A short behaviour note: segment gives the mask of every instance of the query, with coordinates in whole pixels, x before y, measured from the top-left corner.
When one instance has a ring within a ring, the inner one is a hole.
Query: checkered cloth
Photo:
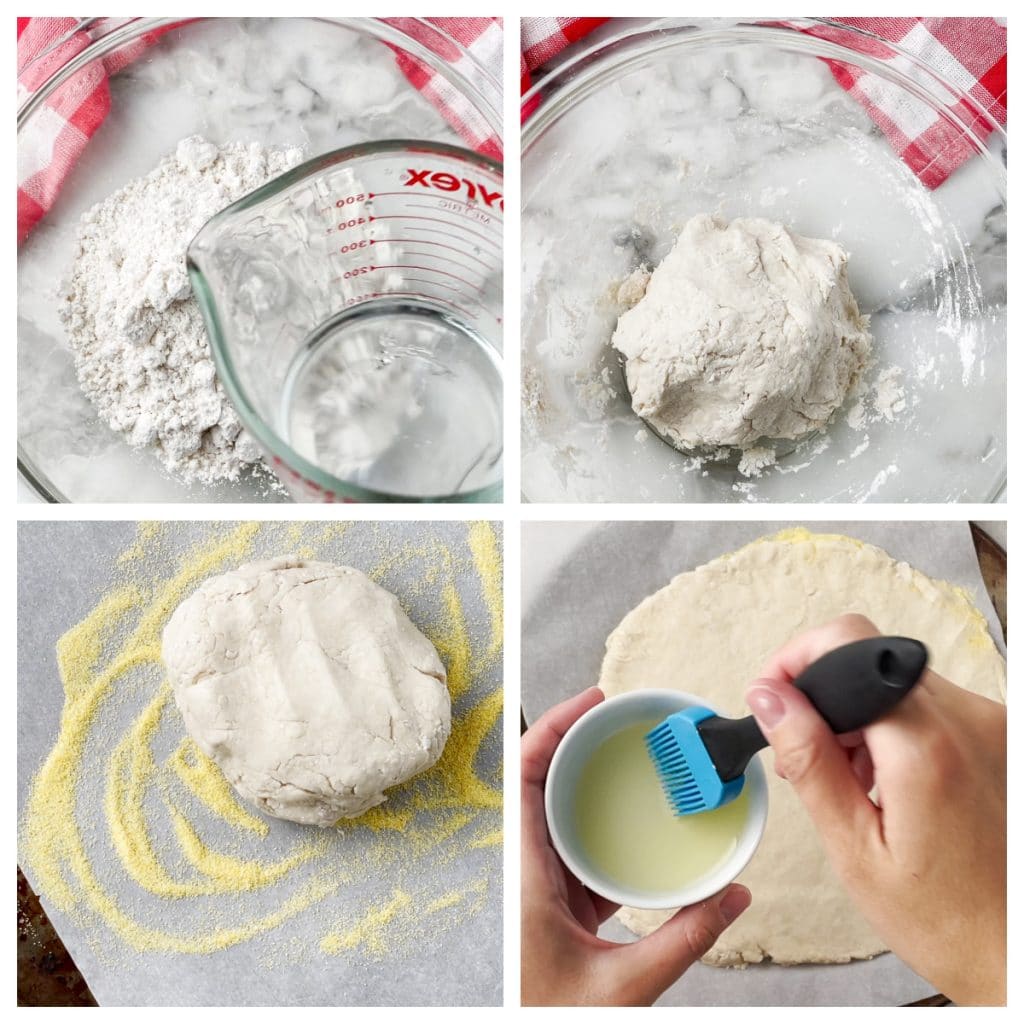
[[[525,92],[530,84],[530,75],[566,47],[582,38],[609,19],[605,18],[563,18],[534,17],[521,19],[521,41],[520,79],[521,92]]]
[[[956,100],[951,96],[947,109],[983,140],[991,133],[990,118],[1005,127],[1007,118],[1007,29],[990,18],[848,18],[843,23],[868,31],[909,51],[971,99]],[[960,128],[940,117],[938,113],[870,73],[841,62],[827,61],[837,82],[861,103],[892,145],[927,188],[936,188],[976,152]],[[894,68],[910,71],[907,60],[880,44],[867,51]],[[804,30],[809,34],[827,39],[837,33],[826,26]]]
[[[503,153],[501,137],[490,130],[464,98],[441,76],[403,51],[397,51],[397,63],[410,82],[430,100],[472,149],[501,161]],[[425,20],[457,42],[498,82],[502,81],[502,53],[503,35],[501,18],[434,18]],[[423,26],[414,19],[390,18],[384,20],[429,46],[436,53],[444,57],[453,68],[464,71],[469,59],[456,47],[438,46],[437,37],[424,38]],[[466,76],[473,79],[470,71]]]
[[[22,241],[55,201],[62,183],[111,108],[108,78],[140,55],[161,33],[155,32],[143,37],[136,43],[72,76],[68,82],[48,97],[42,110],[36,113],[18,138],[18,243]],[[18,18],[17,23],[18,106],[48,78],[89,44],[90,36],[77,29],[79,22],[71,18]]]
[[[34,114],[18,141],[18,243],[22,242],[54,203],[64,181],[110,110],[109,78],[141,55],[167,28],[151,32],[101,62],[93,62],[47,98],[43,109]],[[18,106],[50,76],[89,45],[93,36],[74,18],[18,18],[17,27]],[[501,141],[446,81],[406,53],[397,52],[397,61],[406,78],[435,104],[467,144],[482,153],[500,159],[502,155]],[[500,18],[442,18],[426,20],[462,46],[500,83],[502,77],[502,26]],[[436,48],[439,40],[414,19],[386,19],[389,23]],[[458,47],[450,46],[450,59],[455,68],[469,60]]]
[[[983,140],[992,132],[985,114],[1004,127],[1007,115],[1007,29],[990,18],[843,18],[843,24],[864,30],[923,59],[946,81],[958,87],[970,100],[950,98],[948,110]],[[842,62],[826,60],[837,82],[861,103],[895,149],[927,188],[935,188],[976,152],[962,130],[876,76]],[[524,92],[529,85],[532,72],[607,19],[525,18],[521,30],[521,85]],[[907,70],[907,59],[881,42],[862,48],[895,68]],[[819,26],[800,30],[824,39],[841,37],[842,30]]]

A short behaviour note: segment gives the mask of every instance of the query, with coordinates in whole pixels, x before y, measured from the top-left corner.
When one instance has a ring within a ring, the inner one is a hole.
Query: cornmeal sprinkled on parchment
[[[125,950],[204,954],[277,932],[296,917],[315,922],[280,940],[282,956],[345,955],[377,959],[410,954],[422,942],[480,911],[501,870],[501,771],[482,769],[478,761],[500,761],[502,615],[501,555],[495,530],[489,523],[468,523],[458,545],[422,524],[415,543],[377,523],[211,524],[208,539],[181,553],[175,524],[141,523],[134,542],[116,557],[110,586],[86,617],[60,637],[56,653],[65,697],[59,733],[33,782],[20,831],[20,856],[45,901],[91,925],[97,950],[108,957]],[[453,705],[452,734],[437,765],[389,793],[387,802],[328,831],[303,828],[267,819],[239,801],[219,770],[186,736],[161,665],[161,630],[174,608],[206,578],[252,559],[288,553],[358,566],[428,617],[416,623],[433,640],[446,666]],[[475,875],[452,890],[442,867],[455,861],[470,861]],[[344,912],[331,906],[331,897],[345,893]],[[467,593],[484,612],[467,615]],[[263,948],[265,966],[273,966],[274,953]]]

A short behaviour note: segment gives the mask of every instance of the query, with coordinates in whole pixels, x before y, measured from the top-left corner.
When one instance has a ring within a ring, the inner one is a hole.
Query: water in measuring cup
[[[291,363],[285,384],[281,414],[283,437],[298,454],[338,479],[381,492],[411,497],[454,496],[499,482],[501,478],[502,432],[502,378],[499,358],[487,341],[471,328],[430,304],[383,299],[367,302],[335,316],[314,330]]]

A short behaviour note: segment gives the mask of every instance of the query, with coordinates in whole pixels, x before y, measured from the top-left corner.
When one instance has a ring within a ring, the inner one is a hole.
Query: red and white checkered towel
[[[133,47],[120,49],[114,56],[77,74],[47,99],[44,109],[35,115],[18,139],[18,243],[22,242],[54,203],[62,185],[87,144],[110,110],[109,78],[135,59],[166,29],[144,35]],[[90,44],[92,36],[73,18],[18,18],[18,103],[42,84],[47,78]],[[434,103],[467,144],[480,152],[501,160],[502,148],[500,137],[481,127],[480,118],[471,116],[463,98],[437,74],[404,53],[397,54],[398,65],[411,83]],[[502,80],[502,19],[489,17],[426,19],[470,52],[498,83]],[[386,19],[415,37],[425,35],[414,19]],[[468,58],[454,45],[449,58],[455,66]]]
[[[946,81],[952,83],[971,98],[950,103],[949,110],[972,128],[979,138],[986,138],[991,130],[981,111],[1005,127],[1007,114],[1007,29],[991,18],[848,18],[836,19],[898,45],[927,62]],[[894,148],[927,188],[936,188],[975,152],[960,130],[876,78],[846,64],[826,60],[837,82],[862,104]],[[529,85],[531,73],[571,43],[577,41],[607,19],[551,18],[524,18],[521,25],[521,85],[524,92]],[[896,66],[906,61],[881,44],[874,56]],[[802,30],[825,39],[838,33],[825,25]]]
[[[520,79],[521,92],[525,92],[530,84],[530,75],[568,46],[582,38],[610,19],[606,18],[573,18],[534,17],[521,19],[521,41]]]
[[[480,153],[501,160],[503,155],[502,138],[481,126],[480,118],[468,108],[466,100],[444,78],[404,52],[398,52],[397,63],[410,82],[430,100],[467,144]],[[502,58],[503,40],[502,19],[494,17],[476,18],[432,18],[424,19],[451,39],[456,40],[499,84],[502,80]],[[389,18],[383,20],[425,43],[457,69],[467,61],[466,56],[455,46],[445,47],[433,36],[428,40],[423,38],[422,27],[414,18]]]
[[[36,114],[18,139],[18,243],[22,241],[55,201],[62,182],[110,110],[108,78],[136,58],[160,33],[151,33],[129,49],[123,49],[103,62],[102,67],[96,64],[76,75],[47,99],[43,110]],[[17,23],[18,106],[51,75],[87,46],[91,39],[85,32],[75,31],[79,22],[72,18],[18,18]]]

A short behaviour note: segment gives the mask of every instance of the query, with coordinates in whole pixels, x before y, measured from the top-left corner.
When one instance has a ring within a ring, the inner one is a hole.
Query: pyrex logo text
[[[482,183],[465,178],[460,179],[446,172],[434,172],[430,170],[415,170],[411,168],[407,170],[410,179],[403,183],[405,187],[421,186],[425,188],[432,188],[446,192],[456,192],[465,188],[468,200],[473,201],[479,199],[486,207],[503,211],[503,194],[499,191],[491,191]]]

